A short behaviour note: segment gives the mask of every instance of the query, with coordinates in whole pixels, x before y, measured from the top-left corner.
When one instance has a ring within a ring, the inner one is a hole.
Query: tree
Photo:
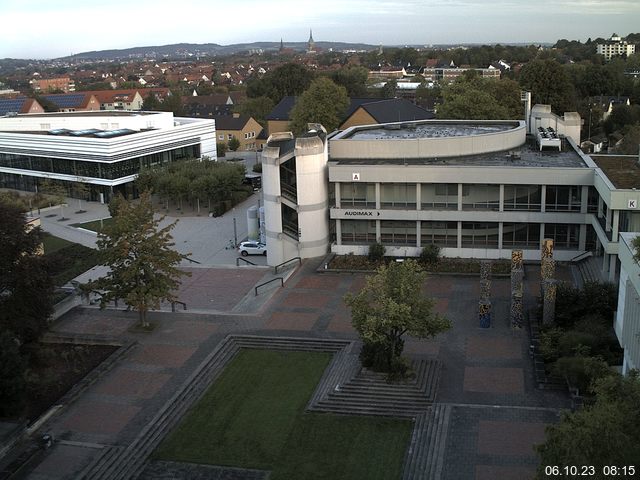
[[[266,117],[271,111],[275,105],[273,101],[268,97],[263,96],[255,98],[248,98],[235,109],[238,113],[254,118],[264,128],[266,128]]]
[[[40,253],[41,243],[41,231],[39,227],[32,228],[26,224],[24,215],[16,205],[11,205],[0,198],[0,271],[0,331],[11,331],[23,343],[34,341],[46,327],[48,318],[52,312],[52,299],[53,287],[46,260]]]
[[[452,83],[442,88],[442,96],[443,100],[437,111],[438,118],[447,119],[516,119],[523,118],[524,111],[520,102],[520,88],[516,81],[505,79],[506,80],[483,79],[477,76],[463,76]]]
[[[368,78],[368,71],[365,67],[359,66],[349,66],[351,67],[342,68],[333,72],[330,77],[336,84],[345,87],[348,97],[364,97],[367,93],[366,83]]]
[[[217,142],[216,145],[217,156],[219,157],[223,157],[226,155],[227,149],[228,148],[226,142]]]
[[[298,99],[290,114],[290,127],[294,133],[299,134],[306,132],[308,123],[321,123],[329,133],[334,130],[340,125],[349,104],[349,100],[345,88],[337,85],[332,81],[324,76],[314,81],[310,86]]]
[[[41,183],[40,188],[40,192],[45,194],[50,197],[50,204],[49,202],[50,208],[53,203],[59,204],[61,209],[61,219],[64,219],[64,205],[63,205],[67,192],[66,188],[58,182],[47,179]]]
[[[397,81],[394,79],[387,81],[384,85],[381,90],[381,94],[383,98],[395,98],[396,96],[397,85]]]
[[[433,311],[434,301],[424,296],[422,290],[426,275],[414,260],[409,259],[403,262],[395,262],[379,267],[375,275],[367,277],[365,286],[357,295],[347,294],[343,300],[352,309],[352,322],[365,344],[361,357],[365,361],[372,360],[370,366],[392,373],[397,367],[402,365],[400,357],[404,346],[403,335],[407,334],[419,338],[430,338],[452,327],[450,321]],[[367,358],[370,352],[372,357]]]
[[[153,93],[149,93],[144,100],[142,106],[142,110],[145,111],[156,111],[160,110],[160,105],[161,105],[157,98]]]
[[[638,154],[640,151],[640,125],[636,124],[636,125],[626,127],[624,131],[624,136],[620,145],[616,148],[616,152],[621,154],[634,155]]]
[[[250,79],[247,83],[247,93],[248,97],[254,98],[262,96],[268,96],[276,105],[284,96],[295,96],[299,95],[306,90],[314,79],[314,74],[301,65],[293,63],[288,63],[268,72],[260,78],[256,78]]]
[[[2,331],[0,334],[0,417],[11,415],[17,411],[24,396],[26,388],[26,384],[24,375],[26,367],[26,360],[20,355],[19,343],[10,331]]]
[[[558,424],[547,427],[545,443],[536,448],[541,460],[536,479],[548,478],[544,471],[544,465],[593,465],[596,473],[589,478],[602,479],[611,477],[602,473],[604,467],[614,465],[635,465],[637,475],[638,469],[637,461],[640,455],[640,383],[637,372],[632,372],[629,376],[611,375],[596,382],[594,389],[596,400],[594,404],[573,413],[565,413]]]
[[[83,213],[86,211],[82,209],[82,200],[86,200],[90,190],[88,183],[86,183],[86,179],[82,178],[83,177],[78,177],[78,181],[73,183],[72,187],[74,192],[77,196],[79,200],[79,205],[77,213]]]
[[[574,111],[576,107],[575,102],[575,91],[566,70],[556,61],[552,59],[536,59],[524,65],[520,73],[520,85],[524,88],[532,92],[532,100],[534,104],[547,104],[552,106],[552,110],[561,114],[567,111]]]
[[[237,151],[240,146],[240,142],[234,135],[228,142],[228,146],[229,150],[234,152]]]
[[[138,312],[141,326],[146,327],[150,326],[145,316],[149,310],[160,306],[162,301],[173,301],[177,299],[174,292],[180,286],[180,277],[189,274],[177,268],[183,256],[171,248],[174,246],[170,232],[175,227],[176,221],[162,228],[158,227],[165,217],[154,219],[153,211],[149,192],[144,192],[137,203],[126,201],[120,201],[113,222],[105,227],[99,234],[97,243],[102,264],[111,268],[107,275],[88,284],[88,288],[102,292],[101,303],[102,309],[109,302],[116,299],[123,299],[127,305]]]

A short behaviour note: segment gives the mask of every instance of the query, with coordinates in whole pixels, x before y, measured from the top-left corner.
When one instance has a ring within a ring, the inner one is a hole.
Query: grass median
[[[156,459],[270,470],[272,480],[295,478],[316,479],[384,479],[400,477],[405,450],[411,433],[412,425],[410,421],[397,419],[343,416],[303,412],[307,403],[331,358],[331,354],[311,352],[287,352],[263,350],[242,350],[173,433],[166,438],[154,455]]]

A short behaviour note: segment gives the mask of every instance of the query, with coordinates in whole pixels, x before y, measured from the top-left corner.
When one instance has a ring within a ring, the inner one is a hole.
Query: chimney
[[[240,116],[240,114],[236,112],[233,113],[233,118],[239,118]]]

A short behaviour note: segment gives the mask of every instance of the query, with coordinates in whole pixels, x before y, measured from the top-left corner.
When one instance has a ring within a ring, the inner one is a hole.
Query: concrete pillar
[[[616,278],[617,262],[617,255],[613,254],[614,255],[610,255],[609,269],[608,274],[608,281],[612,283],[614,283]]]
[[[341,183],[339,182],[335,182],[334,187],[335,203],[335,207],[339,209],[340,207],[341,209]]]
[[[610,255],[606,253],[603,254],[602,269],[602,273],[603,275],[607,273],[609,268],[609,265]]]
[[[376,204],[376,208],[378,211],[381,207],[381,190],[380,183],[375,183],[375,194]]]
[[[586,243],[587,225],[583,224],[582,223],[579,227],[579,247],[578,245],[579,250],[584,251],[586,248]]]
[[[503,246],[503,222],[499,222],[498,224],[499,230],[499,234],[498,249],[501,250],[502,250]]]
[[[542,223],[540,225],[540,244],[541,246],[545,237],[545,225],[546,224]]]
[[[342,245],[341,236],[341,220],[336,218],[335,223],[336,244],[338,245]]]
[[[541,185],[541,212],[544,213],[545,213],[546,209],[546,185]]]
[[[421,221],[419,220],[417,221],[416,222],[416,245],[419,249],[421,246]]]
[[[463,195],[463,184],[459,183],[458,186],[458,211],[462,211]]]
[[[503,212],[504,210],[504,184],[500,184],[499,191],[499,212]]]
[[[612,234],[612,241],[614,242],[618,241],[619,219],[620,215],[620,211],[618,210],[613,210]]]
[[[598,218],[601,218],[603,215],[603,200],[601,196],[598,196],[597,213]]]
[[[543,310],[543,324],[546,325],[553,323],[555,319],[555,307],[557,288],[557,284],[555,280],[546,280],[544,283]]]
[[[421,209],[421,185],[422,184],[418,183],[416,185],[416,208],[419,212]]]
[[[611,231],[612,217],[612,210],[609,208],[608,208],[606,213],[605,230],[607,232]]]
[[[460,249],[462,248],[462,223],[463,222],[459,221],[457,223],[457,248]]]
[[[376,241],[377,243],[381,243],[381,229],[380,220],[376,220]]]
[[[581,204],[580,213],[588,213],[588,195],[589,187],[585,185],[583,187],[582,185],[581,198]]]

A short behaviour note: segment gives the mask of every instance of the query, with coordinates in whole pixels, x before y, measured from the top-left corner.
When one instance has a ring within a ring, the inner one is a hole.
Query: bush
[[[383,244],[379,243],[374,243],[369,246],[368,259],[373,262],[380,262],[384,259],[385,251],[386,253],[386,248]]]
[[[257,173],[261,173],[262,171],[262,163],[257,163],[253,165],[252,170],[253,172]]]
[[[20,410],[26,387],[25,376],[26,362],[20,353],[19,347],[13,334],[9,331],[5,331],[0,334],[0,417],[7,416],[14,414]]]
[[[595,381],[613,374],[608,365],[601,357],[588,357],[580,355],[572,357],[564,357],[559,359],[555,364],[553,368],[553,373],[567,379],[572,387],[577,387],[581,393],[590,391]]]
[[[216,143],[217,156],[220,157],[224,157],[226,154],[228,147],[227,149],[227,144],[224,142],[220,142]]]
[[[560,283],[557,290],[555,323],[559,326],[568,329],[573,328],[576,322],[589,315],[596,315],[604,319],[611,319],[616,308],[617,304],[617,289],[615,285],[610,283],[587,282],[582,289],[577,289],[568,284]]]
[[[233,137],[230,141],[229,139],[228,146],[229,150],[233,151],[233,152],[237,151],[240,146],[240,141],[235,137]]]
[[[420,262],[426,265],[436,264],[439,260],[440,254],[440,247],[434,244],[430,244],[422,248],[419,259]]]

